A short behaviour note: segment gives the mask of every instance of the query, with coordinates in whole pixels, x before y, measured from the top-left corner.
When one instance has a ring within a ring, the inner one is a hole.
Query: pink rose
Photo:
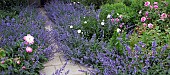
[[[121,24],[118,26],[121,28],[124,26]]]
[[[1,61],[1,64],[4,64],[5,62],[6,61]]]
[[[121,28],[123,27],[124,23],[122,23],[118,26]]]
[[[30,47],[26,47],[26,51],[27,53],[31,53],[33,49]]]
[[[29,44],[33,44],[34,42],[34,37],[29,34],[28,33],[26,37],[25,35],[23,39]]]
[[[20,61],[17,61],[18,66],[20,63]]]
[[[170,17],[170,14],[168,14],[168,17]]]
[[[154,5],[154,8],[157,9],[158,9],[158,5]]]
[[[144,6],[149,6],[150,4],[150,2],[148,1],[146,2],[145,2]]]
[[[116,22],[117,22],[121,21],[117,18],[116,17]]]
[[[124,17],[121,15],[119,15],[119,18],[122,19]]]
[[[142,17],[141,20],[141,22],[145,22],[146,21],[146,17]]]
[[[147,20],[151,20],[151,18],[147,18]]]
[[[149,23],[148,26],[149,28],[153,28],[153,24]]]
[[[143,23],[143,26],[146,27],[148,25],[145,23]]]
[[[154,2],[154,5],[158,5],[158,2]]]
[[[115,19],[112,18],[111,21],[114,22],[115,22]]]
[[[153,9],[153,7],[154,6],[150,5],[150,9]]]
[[[166,13],[162,13],[160,18],[163,19],[167,18],[167,14]]]
[[[27,68],[24,66],[21,68],[25,70]]]
[[[145,13],[146,18],[149,14],[149,12],[147,10]]]

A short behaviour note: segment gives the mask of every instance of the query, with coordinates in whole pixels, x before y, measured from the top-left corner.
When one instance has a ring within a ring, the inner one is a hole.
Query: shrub
[[[12,12],[0,10],[0,15],[1,13],[0,18],[3,19],[4,19],[8,16],[13,17],[14,18],[18,16],[19,15],[15,12]]]
[[[166,7],[164,2],[160,2],[162,3],[158,3],[159,8],[158,9],[153,7],[154,8],[150,8],[148,7],[143,5],[142,9],[143,8],[142,10],[141,8],[141,13],[139,13],[139,19],[137,19],[138,25],[137,23],[138,27],[137,26],[136,30],[138,34],[136,34],[134,33],[132,37],[133,37],[132,39],[136,39],[136,41],[138,40],[139,42],[139,40],[149,44],[149,39],[150,41],[154,39],[158,41],[156,42],[159,42],[159,46],[163,45],[169,42],[167,39],[169,39],[169,32],[168,34],[169,29],[167,23],[169,23],[168,12],[166,10],[167,7]],[[151,2],[152,7],[153,5],[155,6],[157,6],[152,3]],[[136,38],[139,37],[141,38]],[[135,42],[134,40],[132,41]]]
[[[104,4],[109,0],[95,0],[97,1],[91,0],[70,0],[73,2],[79,2],[84,5],[86,6],[90,6],[91,4],[96,6],[94,7],[97,9],[99,9],[99,7],[103,4]],[[111,2],[111,1],[110,0],[110,2]]]
[[[102,6],[101,7],[100,19],[106,19],[107,15],[110,14],[114,17],[116,17],[120,15],[123,15],[124,19],[123,20],[124,23],[129,22],[130,22],[133,17],[135,16],[135,12],[133,12],[133,10],[124,4],[122,3],[117,3],[113,4],[106,4]]]

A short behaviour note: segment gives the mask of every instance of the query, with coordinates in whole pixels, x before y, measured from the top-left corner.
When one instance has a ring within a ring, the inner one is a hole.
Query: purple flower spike
[[[141,49],[136,43],[135,45],[135,50],[137,51],[141,51]]]
[[[153,41],[152,43],[152,47],[156,47],[157,45],[156,41]]]
[[[131,52],[131,48],[128,46],[126,46],[126,49],[128,52],[129,55]]]
[[[168,44],[167,44],[163,46],[162,49],[161,53],[162,53],[168,48]]]

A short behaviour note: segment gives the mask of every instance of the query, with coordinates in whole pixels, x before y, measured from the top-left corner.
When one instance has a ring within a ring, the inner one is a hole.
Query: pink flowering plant
[[[148,50],[148,49],[150,50],[151,49],[151,45],[152,41],[156,40],[158,44],[157,46],[159,46],[163,46],[167,44],[170,45],[169,41],[170,37],[170,32],[169,34],[170,29],[168,24],[170,23],[170,16],[167,15],[170,14],[166,9],[167,9],[167,2],[164,1],[160,2],[152,2],[146,1],[145,3],[144,1],[143,9],[140,10],[139,17],[137,21],[137,22],[136,26],[135,31],[132,35],[131,37],[130,35],[130,42],[131,46],[132,46],[136,45],[134,44],[141,41],[146,44],[146,48],[142,50]],[[159,47],[158,47],[158,53],[160,49]]]
[[[55,50],[50,47],[49,48],[48,34],[49,36],[48,32],[45,31],[44,24],[44,19],[39,12],[30,7],[27,8],[23,9],[17,17],[15,18],[6,17],[5,19],[1,19],[0,26],[0,68],[0,75],[39,75],[39,70],[43,69],[43,64],[41,64],[48,60],[47,59],[51,57],[53,53],[52,50]]]
[[[137,26],[138,24],[139,28],[143,29],[143,27],[147,28],[148,29],[153,29],[157,27],[158,26],[160,27],[158,28],[162,31],[165,31],[169,26],[166,25],[169,23],[170,18],[169,14],[170,14],[167,10],[168,8],[167,4],[168,6],[167,2],[164,1],[160,2],[152,2],[154,3],[147,1],[145,3],[144,1],[143,9],[140,10],[139,17],[140,21],[136,21],[138,22]],[[147,26],[145,25],[146,23],[147,25]]]
[[[1,56],[0,70],[7,69],[8,69],[10,65],[12,70],[13,68],[14,70],[9,71],[11,75],[13,73],[22,74],[38,74],[34,72],[37,71],[43,68],[42,61],[47,61],[47,59],[44,54],[39,54],[36,52],[42,52],[38,50],[41,48],[39,47],[38,47],[36,42],[35,42],[34,38],[31,34],[27,34],[23,39],[19,40],[15,43],[13,47],[8,47],[4,48],[4,50],[0,48],[1,52],[5,50],[5,54],[4,53],[2,58]]]

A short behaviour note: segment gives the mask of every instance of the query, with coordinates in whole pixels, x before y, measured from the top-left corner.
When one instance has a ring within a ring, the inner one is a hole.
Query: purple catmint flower
[[[139,44],[140,44],[142,48],[146,46],[146,44],[144,44],[144,43],[140,41]]]
[[[126,50],[128,51],[128,54],[131,54],[131,48],[128,46],[126,46]]]
[[[133,48],[137,51],[141,51],[142,49],[136,44],[135,43],[135,48]]]
[[[152,44],[152,54],[155,55],[156,53],[156,48],[157,44],[156,41],[153,41]]]
[[[167,44],[163,46],[161,52],[162,53],[168,48],[168,44]]]
[[[153,41],[152,43],[152,47],[156,47],[157,45],[156,41]]]

